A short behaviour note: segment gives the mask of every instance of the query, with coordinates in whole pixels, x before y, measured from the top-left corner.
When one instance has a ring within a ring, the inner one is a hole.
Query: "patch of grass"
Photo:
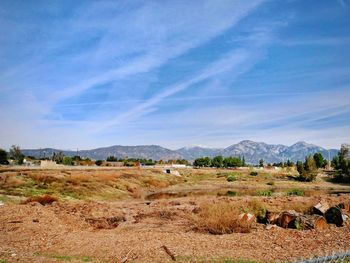
[[[248,213],[252,213],[256,216],[258,220],[263,220],[261,219],[265,218],[267,210],[266,206],[260,201],[257,199],[255,198],[248,202],[247,206],[242,207],[242,211]]]
[[[299,189],[291,189],[287,191],[287,195],[290,196],[294,196],[292,195],[297,196],[304,196],[305,193],[303,193],[305,192]]]
[[[74,260],[78,260],[84,262],[93,262],[93,260],[88,256],[70,256],[66,255],[52,254],[37,252],[35,252],[34,255],[37,256],[45,257],[58,260],[58,261],[62,261],[69,262]]]
[[[231,175],[227,177],[227,181],[230,182],[236,181],[238,179],[233,175]]]
[[[250,175],[253,176],[257,176],[258,174],[258,172],[254,171],[250,172]]]
[[[229,190],[228,192],[227,190],[226,196],[232,196],[230,197],[235,196],[237,195],[237,192],[235,191]]]
[[[259,263],[259,261],[250,260],[240,259],[235,259],[228,257],[216,257],[210,258],[195,256],[177,256],[176,259],[177,262],[186,263],[192,262],[201,263],[245,263]]]
[[[0,263],[7,263],[7,261],[3,259],[0,259]]]
[[[258,190],[257,193],[258,196],[272,196],[273,191],[271,190]]]

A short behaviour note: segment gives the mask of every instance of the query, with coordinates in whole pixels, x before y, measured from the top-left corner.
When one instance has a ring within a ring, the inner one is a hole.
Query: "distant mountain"
[[[67,151],[63,150],[64,155],[69,156],[73,156],[78,154],[82,157],[88,157],[96,160],[100,159],[105,160],[108,156],[113,156],[117,158],[123,158],[127,157],[132,158],[143,158],[147,159],[160,160],[179,159],[183,158],[181,155],[174,151],[155,145],[131,146],[125,146],[115,145],[117,146],[104,147],[90,150],[72,151]],[[26,149],[22,150],[22,153],[28,156],[41,157],[47,157],[51,156],[55,153],[61,151],[57,149],[45,148],[47,149]]]
[[[141,158],[157,160],[184,159],[191,161],[200,157],[213,157],[219,155],[226,156],[237,156],[244,157],[247,163],[257,164],[261,158],[266,163],[272,163],[290,160],[294,162],[300,160],[304,160],[305,156],[319,152],[326,158],[333,158],[338,152],[338,150],[332,149],[328,150],[318,146],[304,142],[298,142],[290,146],[268,144],[261,142],[257,142],[245,140],[223,149],[217,148],[209,148],[197,146],[193,147],[186,147],[175,150],[168,149],[155,145],[131,146],[121,146],[119,145],[88,150],[83,150],[79,151],[79,155],[83,157],[88,157],[92,159],[105,159],[110,156],[114,156],[118,158]],[[22,150],[24,155],[37,157],[50,157],[53,153],[61,151],[57,149],[46,148],[44,149],[26,149]],[[77,155],[77,151],[70,151],[62,150],[66,156],[72,156]]]
[[[178,153],[185,159],[188,160],[194,160],[194,159],[206,156],[207,157],[214,157],[221,154],[222,149],[216,148],[209,148],[197,146],[193,147],[184,147],[177,150],[175,151]]]

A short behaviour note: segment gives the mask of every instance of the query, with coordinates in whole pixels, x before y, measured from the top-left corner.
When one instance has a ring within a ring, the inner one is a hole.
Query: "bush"
[[[274,186],[276,184],[272,181],[270,182],[268,182],[267,185]]]
[[[94,163],[98,166],[101,166],[103,162],[102,160],[98,160]]]
[[[231,204],[227,203],[218,203],[216,204],[207,204],[200,207],[198,214],[193,217],[193,222],[196,230],[206,232],[217,235],[222,234],[227,234],[235,232],[247,232],[251,231],[249,227],[245,228],[240,227],[238,221],[238,216],[240,213],[239,209]]]
[[[227,181],[230,182],[236,181],[237,180],[235,176],[233,175],[231,175],[227,177]]]
[[[272,193],[274,193],[270,190],[258,190],[257,193],[259,196],[272,196]]]
[[[304,196],[304,191],[303,191],[299,189],[290,189],[292,190],[288,190],[287,193],[288,196],[296,195],[297,196]]]
[[[7,165],[8,163],[7,157],[8,159],[7,152],[5,150],[1,149],[0,150],[0,164],[4,164]]]
[[[73,161],[71,157],[66,156],[63,158],[63,162],[61,162],[65,165],[73,165]]]
[[[250,175],[253,176],[257,176],[258,174],[258,172],[254,171],[250,172]]]

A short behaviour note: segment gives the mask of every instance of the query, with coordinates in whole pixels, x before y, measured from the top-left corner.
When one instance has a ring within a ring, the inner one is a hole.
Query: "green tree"
[[[8,156],[6,151],[2,149],[0,149],[0,164],[7,165],[8,163]]]
[[[94,163],[98,166],[101,166],[103,162],[102,160],[98,160]]]
[[[12,158],[15,162],[15,163],[19,165],[23,164],[24,156],[21,151],[19,146],[13,145],[12,146],[9,153],[11,159]]]
[[[119,160],[114,156],[110,156],[108,157],[107,157],[106,161],[111,162],[116,162]]]
[[[211,159],[208,157],[203,157],[195,159],[194,163],[193,164],[194,166],[199,167],[210,167],[211,165]]]
[[[303,163],[299,161],[297,163],[297,168],[299,175],[297,178],[298,180],[303,181],[310,182],[315,180],[317,175],[317,168],[316,163],[313,157],[311,156],[309,156],[305,158],[305,162]]]
[[[64,155],[62,151],[56,153],[54,153],[52,157],[52,161],[56,162],[58,164],[62,164],[65,156]]]
[[[315,153],[313,156],[314,161],[315,161],[317,169],[318,168],[324,168],[327,164],[327,159],[326,161],[321,153]]]
[[[264,161],[265,160],[261,159],[259,161],[259,167],[264,167]]]
[[[350,180],[350,156],[349,154],[350,146],[348,145],[343,144],[341,147],[340,152],[339,150],[338,155],[334,157],[332,161],[332,165],[334,168],[334,169],[338,170],[339,174],[337,179],[341,181],[345,179]]]
[[[243,163],[241,158],[239,157],[226,157],[225,159],[224,157],[223,166],[226,168],[228,168],[241,167]]]
[[[66,155],[63,159],[62,163],[65,165],[73,165],[73,159],[71,157],[67,156]]]
[[[223,166],[223,162],[224,158],[221,156],[217,156],[213,158],[212,162],[212,166],[218,168],[224,167]]]

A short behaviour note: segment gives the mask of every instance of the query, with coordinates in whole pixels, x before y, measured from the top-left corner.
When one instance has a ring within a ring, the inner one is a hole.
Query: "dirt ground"
[[[249,201],[248,197],[201,197],[197,198],[178,198],[148,202],[132,201],[106,202],[56,202],[51,205],[42,206],[38,203],[20,204],[7,204],[0,206],[0,257],[7,262],[57,262],[61,261],[80,262],[122,262],[123,258],[127,262],[172,262],[171,258],[161,246],[166,246],[179,262],[244,262],[248,260],[266,262],[277,261],[291,261],[316,255],[320,256],[335,251],[350,251],[350,225],[339,227],[332,226],[327,230],[320,231],[312,230],[303,231],[291,229],[283,229],[278,227],[267,230],[263,224],[256,224],[250,233],[237,233],[221,235],[213,235],[196,231],[191,222],[191,217],[196,207],[203,203],[228,202],[239,204]],[[322,199],[327,201],[331,204],[350,201],[348,196],[322,196],[317,197],[262,197],[256,198],[261,202],[276,209],[292,207],[300,203],[305,206],[316,203]],[[116,218],[110,226],[105,219],[112,217]]]
[[[213,186],[227,186],[227,181],[220,176],[228,171],[213,172],[198,171],[191,177],[190,171],[185,171],[182,178],[165,180],[170,184],[160,184],[160,180],[153,182],[157,175],[146,174],[142,180],[129,175],[134,171],[122,172],[123,176],[110,174],[101,181],[93,180],[82,176],[71,179],[74,174],[64,175],[51,174],[56,180],[47,180],[47,177],[37,177],[32,170],[25,175],[12,171],[7,171],[8,175],[0,190],[18,194],[25,193],[25,197],[18,195],[16,199],[10,196],[3,195],[0,204],[0,262],[163,262],[173,262],[172,255],[177,262],[256,262],[295,261],[299,259],[325,255],[335,252],[350,251],[350,220],[342,228],[331,225],[325,230],[308,230],[284,229],[276,226],[266,230],[266,225],[255,223],[249,233],[237,233],[214,235],[197,229],[194,218],[204,205],[210,206],[226,202],[241,211],[253,212],[263,206],[270,211],[280,212],[293,209],[299,212],[305,212],[321,200],[333,205],[350,202],[350,194],[328,194],[316,192],[310,196],[288,196],[284,195],[262,196],[230,196],[207,195],[176,197],[170,197],[148,201],[142,196],[134,196],[132,188],[124,190],[129,194],[115,200],[108,199],[99,201],[86,198],[88,189],[103,196],[105,189],[116,189],[115,185],[119,186],[121,179],[126,186],[132,183],[144,192],[167,191],[177,189],[195,189],[205,186],[210,190]],[[30,193],[38,193],[41,188],[52,191],[71,190],[71,186],[78,187],[77,180],[84,181],[79,187],[84,187],[83,199],[63,198],[58,196],[59,201],[45,206],[35,202],[25,204],[21,203]],[[253,178],[237,174],[237,180],[228,186],[260,187],[273,180],[278,186],[302,187],[302,185],[286,179],[281,179],[279,174]],[[349,189],[348,186],[331,184],[320,180],[312,185],[306,185],[307,188],[326,189]],[[45,178],[45,184],[37,186]],[[103,188],[106,183],[109,188]]]

